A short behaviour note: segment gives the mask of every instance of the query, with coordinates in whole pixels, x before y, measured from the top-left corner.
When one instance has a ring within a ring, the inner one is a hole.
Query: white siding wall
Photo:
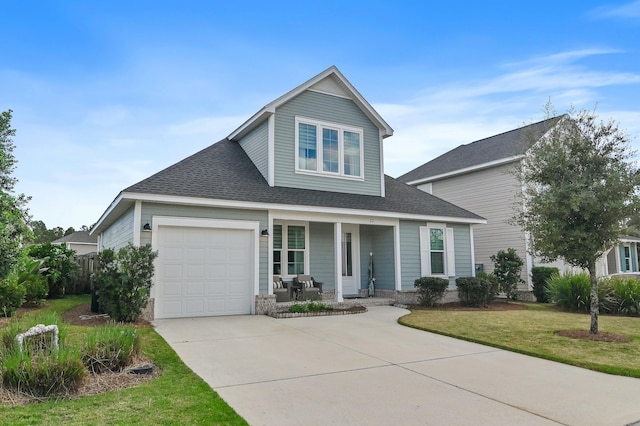
[[[100,249],[107,248],[111,248],[117,250],[125,246],[129,243],[133,243],[133,232],[134,212],[134,208],[132,207],[119,218],[101,234],[101,244]]]

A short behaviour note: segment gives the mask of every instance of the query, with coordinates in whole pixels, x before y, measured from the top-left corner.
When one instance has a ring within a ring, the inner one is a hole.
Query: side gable
[[[460,146],[430,161],[399,177],[398,179],[409,184],[415,185],[447,176],[499,165],[517,160],[526,150],[531,140],[540,138],[564,116],[558,116],[493,136]]]

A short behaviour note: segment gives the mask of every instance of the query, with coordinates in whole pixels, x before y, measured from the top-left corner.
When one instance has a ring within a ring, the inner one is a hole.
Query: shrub
[[[33,258],[44,260],[43,266],[47,268],[44,274],[48,282],[49,292],[48,296],[51,298],[57,298],[62,297],[65,293],[65,287],[74,277],[77,274],[78,266],[73,257],[75,253],[73,250],[67,249],[64,244],[56,244],[46,243],[31,246],[27,248],[27,254]]]
[[[579,274],[553,275],[548,282],[548,294],[551,301],[567,310],[581,312],[590,312],[590,292],[591,286],[589,273],[577,273]],[[606,281],[603,281],[598,290],[599,306],[600,311],[607,310],[609,295],[609,288]]]
[[[322,303],[316,302],[311,302],[309,303],[303,303],[291,305],[289,308],[289,312],[294,313],[316,312],[319,311],[333,311],[334,309],[333,307]]]
[[[9,277],[0,280],[0,310],[2,315],[9,317],[13,315],[17,309],[24,304],[26,291],[25,287],[19,284],[17,277]]]
[[[517,255],[516,250],[512,248],[508,248],[506,251],[502,250],[490,257],[494,264],[494,272],[500,291],[506,294],[507,298],[517,299],[518,291],[518,284],[524,282],[521,278],[521,271],[524,264],[523,260]]]
[[[18,281],[18,284],[25,288],[25,303],[33,305],[38,305],[48,296],[48,283],[46,277],[41,274],[46,272],[47,268],[43,267],[43,260],[31,258],[23,252],[14,266],[9,276]]]
[[[540,303],[549,303],[548,288],[548,282],[554,274],[559,274],[558,268],[552,267],[547,267],[537,266],[532,268],[532,276],[533,292],[536,298],[536,301]]]
[[[449,285],[449,280],[447,279],[435,277],[422,277],[415,280],[414,285],[417,289],[418,296],[418,300],[421,305],[430,307],[436,305],[443,297],[445,292]]]
[[[2,380],[4,385],[17,391],[37,396],[46,396],[57,395],[75,391],[87,373],[78,351],[61,348],[47,352],[35,353],[29,349],[21,350],[15,348],[2,350]]]
[[[612,313],[629,316],[640,316],[640,280],[636,279],[617,277],[611,277],[605,281],[610,292],[606,302],[608,307]]]
[[[490,281],[485,279],[474,277],[462,277],[456,279],[456,284],[458,291],[458,296],[462,305],[476,307],[485,306],[489,306],[493,300],[496,294],[496,285]]]
[[[92,329],[87,335],[87,344],[83,354],[83,363],[92,374],[99,374],[108,371],[118,372],[131,363],[134,356],[139,354],[140,348],[140,341],[135,329],[131,327],[125,327],[113,324]]]
[[[98,295],[100,305],[109,316],[118,321],[132,322],[138,319],[148,302],[154,269],[153,261],[157,256],[157,252],[153,252],[149,244],[138,247],[129,244],[116,253],[113,249],[105,249],[98,254],[98,267],[94,277],[94,281]]]

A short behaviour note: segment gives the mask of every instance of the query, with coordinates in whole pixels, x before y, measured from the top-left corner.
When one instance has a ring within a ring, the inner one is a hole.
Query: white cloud
[[[595,19],[619,18],[626,19],[636,19],[640,18],[640,0],[635,1],[618,6],[605,6],[596,8],[591,11],[590,16]]]

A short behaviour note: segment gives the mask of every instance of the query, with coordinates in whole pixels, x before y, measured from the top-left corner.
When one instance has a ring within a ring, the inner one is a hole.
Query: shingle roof
[[[270,187],[258,170],[238,143],[224,139],[126,189],[122,193],[138,193],[266,203],[352,209],[476,219],[483,219],[477,215],[385,175],[385,197],[283,187]]]
[[[76,231],[76,232],[55,240],[51,243],[57,244],[69,242],[74,243],[80,243],[97,244],[97,236],[90,235],[88,231]]]
[[[403,175],[398,178],[401,182],[411,182],[442,174],[451,172],[523,154],[531,140],[540,138],[546,131],[557,123],[563,116],[558,116],[516,129],[457,147]]]

